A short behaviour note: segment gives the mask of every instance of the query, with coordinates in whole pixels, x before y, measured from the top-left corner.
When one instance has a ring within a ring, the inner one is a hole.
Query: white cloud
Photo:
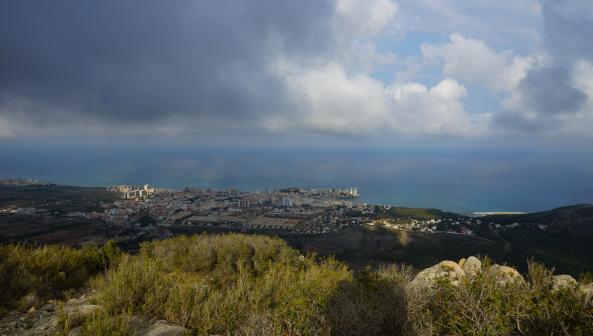
[[[355,68],[367,72],[371,71],[376,67],[393,63],[396,55],[378,51],[373,39],[379,36],[387,34],[395,34],[400,30],[399,8],[398,4],[391,0],[334,0],[335,11],[333,19],[333,52],[331,61],[339,62],[349,68]]]
[[[593,65],[587,61],[583,60],[578,60],[575,64],[572,70],[573,85],[579,89],[583,92],[587,94],[588,98],[589,98],[588,103],[591,104],[593,103]],[[593,109],[588,112],[593,113]]]
[[[335,0],[336,17],[338,28],[344,33],[344,37],[357,38],[366,38],[378,35],[388,29],[392,29],[396,27],[395,21],[399,8],[398,4],[390,0]]]
[[[301,131],[317,133],[345,134],[358,136],[389,135],[475,135],[484,132],[489,115],[471,115],[465,111],[461,100],[467,95],[466,89],[454,79],[446,78],[432,87],[413,82],[395,83],[388,85],[372,77],[369,70],[393,55],[377,53],[373,38],[397,26],[398,4],[388,0],[336,0],[335,25],[336,54],[326,58],[298,59],[292,58],[280,49],[268,69],[271,74],[281,80],[294,106],[293,110],[267,117],[263,122],[265,128],[274,131]]]
[[[399,122],[397,132],[408,134],[453,135],[477,135],[483,133],[489,116],[485,114],[471,115],[465,110],[461,101],[467,94],[467,90],[455,80],[447,78],[430,88],[417,83],[394,84],[386,89],[391,102],[390,107]]]
[[[8,121],[3,118],[0,115],[0,139],[5,138],[12,138],[16,136],[12,126],[10,125],[9,125]]]
[[[450,40],[447,44],[436,45],[426,44],[422,45],[421,50],[424,59],[430,63],[435,63],[441,65],[443,75],[455,78],[468,83],[484,85],[494,91],[509,91],[518,84],[536,59],[535,55],[528,57],[514,56],[510,50],[499,52],[494,51],[482,40],[467,38],[458,33],[450,35]]]
[[[387,86],[365,74],[349,74],[340,64],[330,63],[322,67],[306,69],[287,63],[278,63],[273,71],[283,79],[300,113],[276,115],[265,122],[267,128],[274,131],[307,131],[312,132],[357,135],[473,135],[483,132],[483,121],[487,116],[470,116],[464,109],[461,100],[467,93],[464,87],[454,80],[446,79],[431,88],[418,83],[395,84]]]
[[[496,123],[488,126],[492,130],[503,132],[515,129],[522,131],[527,128],[549,134],[575,134],[588,135],[593,127],[592,111],[593,83],[593,71],[588,62],[582,60],[574,66],[567,76],[568,83],[563,83],[562,72],[552,70],[553,58],[545,53],[537,52],[527,56],[514,55],[510,50],[498,52],[492,49],[482,40],[467,38],[458,33],[450,35],[449,42],[437,45],[425,44],[420,48],[425,62],[439,66],[443,76],[453,78],[470,85],[478,85],[488,88],[493,95],[501,95],[502,110],[494,111],[490,116]],[[563,111],[555,108],[565,104],[565,100],[572,98],[573,91],[560,92],[567,84],[586,94],[588,102],[574,111]],[[542,72],[535,78],[529,78],[529,83],[525,83],[527,75]],[[538,90],[533,92],[534,86],[546,93],[544,97]],[[556,84],[549,81],[557,79]]]
[[[383,84],[363,74],[348,75],[340,64],[332,63],[316,68],[308,68],[297,67],[288,63],[277,65],[275,71],[283,80],[298,109],[291,114],[277,115],[266,121],[266,126],[274,130],[295,129],[308,130],[319,132],[357,134],[367,134],[385,128],[391,128],[394,121],[387,114],[387,102],[385,98]]]

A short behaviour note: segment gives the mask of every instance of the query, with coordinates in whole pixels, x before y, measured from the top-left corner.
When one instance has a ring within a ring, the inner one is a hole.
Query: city
[[[120,244],[134,246],[141,241],[166,238],[181,234],[191,234],[205,232],[236,232],[284,235],[322,235],[354,226],[429,233],[447,233],[473,235],[482,222],[480,218],[427,209],[401,208],[388,205],[375,205],[362,202],[357,188],[301,188],[293,187],[260,191],[242,191],[232,188],[227,190],[203,189],[189,187],[178,190],[159,188],[146,184],[141,186],[129,185],[116,185],[95,191],[103,194],[104,199],[97,198],[94,206],[72,205],[64,209],[50,198],[39,203],[13,204],[0,208],[0,214],[9,215],[5,220],[15,222],[14,226],[7,225],[4,231],[11,231],[4,239],[17,240],[33,238],[41,231],[43,237],[40,242],[71,241],[75,245],[93,245],[112,239]],[[39,188],[51,188],[50,184],[37,184],[30,181],[17,180],[5,182],[17,186],[24,185]],[[92,200],[94,196],[71,196],[76,200]],[[18,219],[40,225],[19,225]],[[56,229],[49,229],[46,223],[58,223]],[[79,235],[72,227],[85,228]],[[58,229],[64,225],[71,227],[67,231]],[[497,225],[495,229],[503,229],[510,226]],[[62,237],[54,232],[63,232]]]

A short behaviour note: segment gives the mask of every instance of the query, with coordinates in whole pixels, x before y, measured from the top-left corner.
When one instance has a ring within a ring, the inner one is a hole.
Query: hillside
[[[44,209],[54,213],[60,214],[77,211],[87,212],[94,211],[102,211],[101,202],[112,202],[120,197],[116,194],[108,191],[104,188],[94,187],[85,187],[69,186],[50,184],[27,184],[25,185],[10,185],[4,186],[0,185],[0,209],[21,208],[31,208]]]
[[[255,235],[226,234],[182,237],[142,244],[139,255],[121,253],[112,243],[99,248],[74,249],[54,246],[39,248],[16,246],[0,246],[0,332],[4,335],[168,335],[367,335],[546,335],[552,334],[591,335],[593,331],[593,286],[587,278],[576,280],[566,275],[557,276],[540,264],[531,262],[527,273],[521,274],[512,268],[494,264],[487,258],[479,259],[472,257],[458,261],[443,261],[414,275],[409,267],[393,264],[353,273],[345,264],[335,260],[300,254],[279,239]]]
[[[436,233],[410,232],[360,226],[317,236],[282,236],[288,241],[290,245],[303,251],[308,251],[318,253],[322,255],[333,255],[339,260],[346,262],[354,268],[360,269],[370,265],[398,262],[421,268],[434,264],[443,259],[450,259],[457,260],[468,255],[487,255],[496,260],[503,260],[504,243],[499,240],[492,240],[456,234]],[[521,262],[525,264],[526,258]]]
[[[580,205],[575,205],[557,208],[547,211],[515,215],[493,215],[484,217],[484,221],[489,221],[508,224],[515,223],[526,223],[543,224],[556,226],[560,226],[567,223],[578,222],[588,222],[593,228],[593,205],[589,204],[578,204]]]
[[[376,219],[379,218],[411,218],[419,220],[442,219],[449,218],[454,219],[460,217],[460,215],[455,213],[443,211],[438,209],[428,208],[419,208],[401,207],[391,206],[386,208],[379,206],[375,206],[373,215],[372,217]]]

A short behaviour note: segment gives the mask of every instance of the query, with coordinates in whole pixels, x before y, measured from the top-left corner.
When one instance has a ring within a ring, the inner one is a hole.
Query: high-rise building
[[[291,198],[287,197],[282,197],[282,206],[288,207],[292,207],[293,206],[293,202]]]

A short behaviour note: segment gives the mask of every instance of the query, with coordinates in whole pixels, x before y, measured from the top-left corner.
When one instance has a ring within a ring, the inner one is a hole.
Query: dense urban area
[[[116,185],[105,189],[110,198],[98,202],[96,207],[62,209],[49,198],[44,203],[20,205],[7,203],[0,209],[0,214],[7,215],[41,217],[45,222],[57,217],[72,222],[84,220],[103,224],[109,235],[101,237],[87,236],[84,244],[98,243],[107,238],[122,242],[144,239],[168,238],[175,232],[190,233],[202,230],[214,230],[248,232],[280,232],[284,234],[318,235],[336,231],[353,226],[382,227],[387,229],[433,233],[444,232],[474,236],[474,227],[483,224],[479,217],[464,216],[430,209],[397,208],[387,205],[373,205],[360,202],[357,188],[323,188],[313,189],[292,187],[282,189],[258,191],[241,191],[231,188],[227,190],[188,188],[177,190],[154,188],[147,184],[142,186]],[[1,181],[4,187],[21,187],[47,185],[40,181],[18,179]],[[502,225],[491,223],[493,229],[502,229]],[[15,230],[11,235],[18,236],[21,231]]]

